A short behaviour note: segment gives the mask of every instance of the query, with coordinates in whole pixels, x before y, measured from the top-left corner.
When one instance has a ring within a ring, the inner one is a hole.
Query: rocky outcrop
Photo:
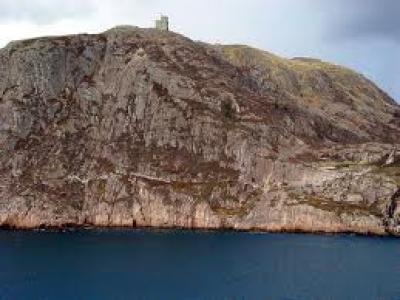
[[[400,133],[400,109],[394,101],[364,77],[344,68],[309,59],[286,60],[261,51],[242,46],[215,46],[195,42],[174,33],[133,27],[118,27],[98,35],[79,35],[37,39],[13,42],[0,51],[0,225],[21,228],[75,225],[118,226],[140,226],[279,231],[384,233],[400,234],[400,149],[398,144]]]

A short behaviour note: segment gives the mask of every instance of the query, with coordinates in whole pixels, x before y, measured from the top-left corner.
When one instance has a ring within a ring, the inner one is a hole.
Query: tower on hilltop
[[[161,14],[160,18],[155,21],[155,28],[164,31],[169,31],[169,21],[168,16],[162,15]]]

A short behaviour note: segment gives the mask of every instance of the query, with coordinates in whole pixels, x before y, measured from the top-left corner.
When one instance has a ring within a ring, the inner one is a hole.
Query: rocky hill
[[[263,51],[239,45],[224,46],[199,43],[174,33],[133,27],[118,27],[97,35],[77,35],[36,39],[13,42],[0,51],[0,225],[27,229],[42,226],[141,226],[280,231],[383,233],[400,234],[400,149],[397,144],[400,139],[400,107],[387,95],[366,78],[347,69],[309,58],[284,59]]]

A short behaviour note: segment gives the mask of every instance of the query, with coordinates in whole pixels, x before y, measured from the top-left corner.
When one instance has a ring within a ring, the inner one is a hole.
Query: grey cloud
[[[337,0],[327,5],[330,11],[326,11],[329,13],[328,17],[334,19],[334,36],[338,38],[356,38],[360,37],[365,38],[383,38],[395,41],[400,43],[400,1],[396,0],[353,0],[349,1],[341,0]]]
[[[91,0],[67,0],[63,1],[47,0],[0,0],[0,23],[6,23],[12,21],[26,21],[41,24],[48,24],[63,19],[80,18],[94,13],[96,9],[95,3]]]

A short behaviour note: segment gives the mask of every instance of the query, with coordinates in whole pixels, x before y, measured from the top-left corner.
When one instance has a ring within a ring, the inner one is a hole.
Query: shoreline
[[[0,225],[0,231],[5,232],[41,232],[58,233],[81,232],[86,231],[90,232],[101,231],[136,231],[159,232],[184,232],[207,233],[238,233],[261,234],[280,234],[303,235],[328,236],[353,236],[379,238],[391,238],[398,239],[400,236],[389,232],[386,232],[381,234],[370,232],[334,231],[331,232],[327,231],[313,231],[297,229],[293,230],[287,230],[247,229],[223,228],[198,228],[176,227],[134,226],[109,226],[87,225],[76,225],[54,226],[41,226],[29,228],[5,225]]]

